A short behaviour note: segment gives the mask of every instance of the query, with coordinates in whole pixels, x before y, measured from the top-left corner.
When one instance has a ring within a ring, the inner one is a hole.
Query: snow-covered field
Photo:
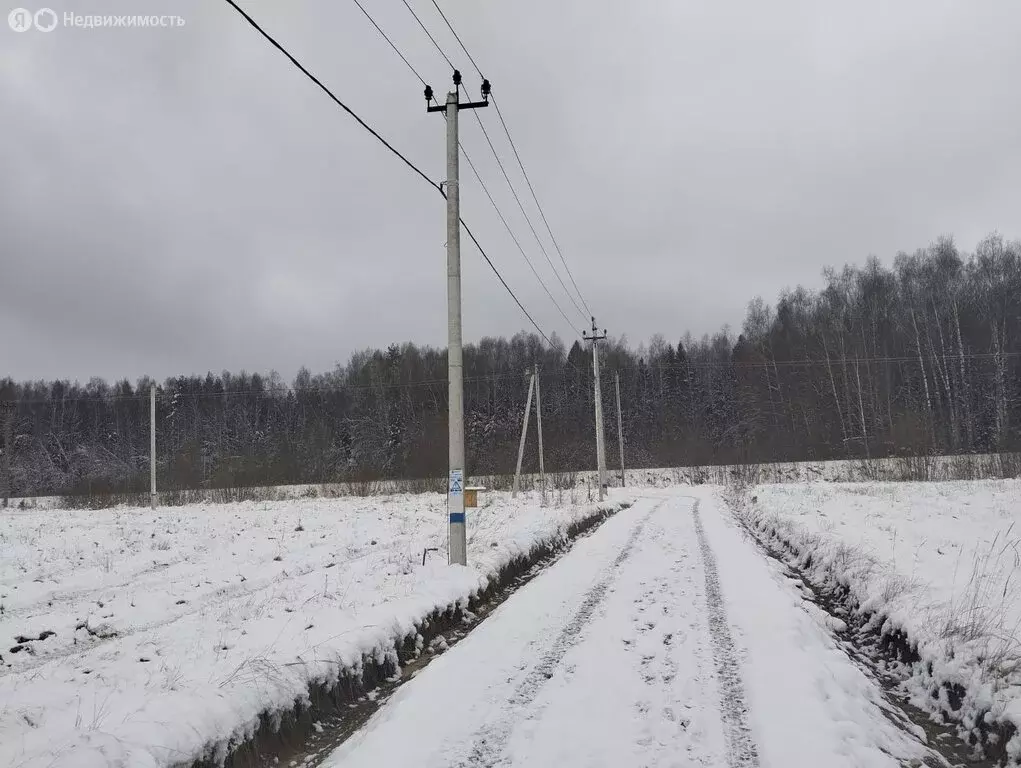
[[[583,492],[553,492],[542,507],[538,495],[487,494],[483,508],[469,512],[469,569],[447,567],[444,496],[433,494],[315,499],[150,509],[0,511],[0,766],[164,766],[183,763],[211,748],[252,734],[265,710],[287,711],[310,688],[369,658],[394,658],[395,644],[428,615],[478,592],[510,560],[596,512]],[[646,497],[624,515],[618,515],[509,600],[464,640],[400,689],[364,730],[329,760],[338,766],[501,760],[513,765],[689,764],[753,766],[896,766],[928,755],[923,735],[844,652],[831,632],[841,624],[803,599],[799,586],[743,536],[722,498],[735,499],[720,487],[649,488],[714,479],[653,469],[629,474],[627,491],[614,491],[615,499]],[[770,465],[787,483],[752,487],[738,506],[801,552],[810,577],[847,586],[884,631],[903,630],[926,663],[912,665],[906,686],[916,705],[976,728],[978,721],[1021,724],[1021,481],[914,483],[792,482],[812,465]],[[823,468],[830,477],[852,469],[849,465]],[[1021,735],[1009,747],[1021,763]],[[422,566],[424,548],[438,547]]]
[[[804,555],[812,554],[810,571],[818,581],[835,580],[850,588],[864,610],[875,614],[882,631],[901,630],[916,644],[923,663],[916,664],[906,685],[914,704],[926,710],[937,710],[973,730],[983,718],[986,723],[1011,722],[1021,731],[1021,480],[930,483],[883,483],[787,485],[761,485],[748,491],[744,507]],[[946,687],[957,684],[964,692],[962,702],[953,702]],[[1009,747],[1014,758],[1021,761],[1021,734]]]
[[[807,612],[798,589],[742,533],[712,488],[658,491],[612,518],[499,608],[469,636],[404,685],[353,738],[336,750],[323,765],[334,768],[483,766],[589,768],[696,766],[739,768],[901,768],[933,757],[919,734],[885,698],[878,687],[838,646],[821,611]]]
[[[567,504],[542,508],[537,497],[491,494],[469,517],[469,569],[446,566],[445,496],[428,495],[189,506],[157,510],[124,508],[102,511],[0,511],[0,766],[156,766],[188,760],[212,744],[251,731],[266,708],[288,709],[312,681],[334,680],[340,668],[359,663],[364,654],[393,653],[393,643],[427,615],[483,588],[502,566],[540,541],[561,537],[567,526],[595,513],[593,505]],[[438,549],[421,565],[425,547]]]

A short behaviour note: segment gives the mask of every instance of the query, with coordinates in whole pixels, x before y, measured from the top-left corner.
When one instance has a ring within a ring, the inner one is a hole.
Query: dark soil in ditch
[[[763,551],[780,565],[782,571],[798,588],[804,598],[846,625],[846,629],[839,631],[831,629],[843,651],[879,685],[890,708],[884,713],[900,727],[910,730],[914,726],[922,729],[926,736],[925,745],[934,753],[924,762],[932,768],[966,766],[970,768],[996,768],[1002,765],[1005,756],[997,755],[976,759],[974,746],[961,741],[954,723],[937,724],[928,713],[912,705],[900,687],[903,676],[898,670],[919,660],[916,650],[903,633],[897,632],[884,634],[865,628],[871,616],[853,609],[852,600],[847,590],[813,583],[805,573],[790,563],[782,551],[764,541],[755,529],[745,524],[745,528]],[[960,692],[948,691],[950,696],[960,696]]]

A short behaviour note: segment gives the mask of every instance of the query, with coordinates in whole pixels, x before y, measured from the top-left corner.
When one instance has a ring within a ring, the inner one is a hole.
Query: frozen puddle
[[[797,768],[920,765],[932,757],[917,735],[901,729],[883,713],[887,705],[877,686],[840,650],[831,634],[802,606],[800,595],[722,513],[710,491],[693,498],[664,492],[616,515],[503,604],[469,636],[399,689],[362,728],[322,763],[333,768],[411,764],[419,766],[704,766]]]

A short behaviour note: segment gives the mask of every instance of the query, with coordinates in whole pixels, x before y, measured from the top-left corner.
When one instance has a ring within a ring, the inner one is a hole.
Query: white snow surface
[[[398,689],[364,727],[329,757],[328,768],[487,766],[561,766],[565,768],[636,766],[709,766],[785,768],[894,768],[927,754],[917,735],[895,724],[879,689],[838,647],[819,612],[808,611],[795,586],[756,549],[717,500],[715,489],[700,488],[693,491],[658,491],[615,516],[515,594],[463,640]],[[723,596],[714,614],[710,592],[714,590]],[[696,499],[703,532],[696,531]]]
[[[394,654],[394,643],[431,612],[469,598],[510,561],[542,541],[561,539],[569,525],[596,513],[595,505],[541,506],[538,497],[487,493],[483,508],[468,511],[470,568],[447,566],[445,496],[429,495],[188,506],[157,510],[126,508],[102,511],[3,511],[0,523],[0,766],[149,767],[185,762],[213,746],[254,731],[261,711],[288,710],[315,682],[333,680],[341,668],[359,664],[364,655]],[[45,632],[56,633],[41,640],[16,642],[16,636],[38,637]],[[422,567],[423,548],[439,547]]]
[[[922,660],[933,664],[916,664],[906,685],[915,705],[961,721],[966,730],[974,729],[980,717],[989,722],[1012,722],[1019,731],[1007,748],[1010,758],[1021,762],[1021,480],[990,480],[935,483],[872,483],[757,486],[746,494],[745,509],[804,556],[811,554],[810,572],[816,580],[833,580],[850,588],[864,610],[874,614],[878,629],[903,631],[917,645]],[[955,712],[943,689],[934,700],[930,694],[939,685],[957,683],[966,691],[960,712]]]

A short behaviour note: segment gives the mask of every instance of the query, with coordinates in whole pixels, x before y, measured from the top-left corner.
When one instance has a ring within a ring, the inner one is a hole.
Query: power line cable
[[[502,174],[505,179],[520,210],[539,247],[566,294],[583,320],[587,321],[587,317],[569,291],[549,256],[525,209],[479,114],[475,111],[476,118]],[[516,238],[511,231],[511,236],[518,247],[533,273],[568,324],[573,329],[573,322],[568,318],[539,275]],[[439,7],[434,0],[434,4],[451,31],[481,77],[481,71]],[[450,60],[416,15],[417,20],[442,56],[449,62]],[[510,233],[510,228],[495,201],[483,184],[486,193],[504,224]],[[459,140],[459,146],[472,167],[477,179],[482,183],[480,175],[471,162]],[[457,84],[459,98],[461,85]]]
[[[442,193],[442,189],[420,169],[369,125],[341,100],[337,96],[267,32],[233,0],[224,0],[232,7],[262,36],[274,47],[289,59],[292,64],[314,83],[338,105],[419,176],[432,186]]]
[[[418,23],[442,57],[443,57],[452,70],[457,70],[450,59],[411,6],[407,0],[402,0],[402,2]]]
[[[491,93],[491,97],[498,116],[534,202],[538,210],[549,235],[577,294],[589,315],[593,314],[579,289],[560,246],[555,237],[529,177],[495,96]],[[449,30],[481,78],[485,79],[481,69],[452,25],[449,19],[436,0],[431,1]]]
[[[353,0],[353,1],[374,27],[421,83],[425,87],[426,81],[376,22],[373,18],[365,9],[359,0]]]
[[[531,221],[509,176],[493,144],[477,111],[473,110],[488,144],[513,195],[521,212],[539,247],[565,292],[585,322],[589,319],[581,309],[568,289],[554,265],[541,241],[537,232]],[[406,0],[402,0],[405,6],[412,14],[420,26],[432,42],[434,46],[440,54],[449,64],[451,60],[429,31],[418,15],[414,11]],[[538,275],[527,256],[525,258],[533,272],[562,315],[564,314],[560,306],[553,297],[546,285]],[[497,209],[498,214],[506,226],[506,220],[502,213]],[[573,328],[573,324],[565,315],[565,319],[567,319],[569,326]],[[481,180],[481,178],[476,170],[476,177]],[[464,153],[464,150],[459,141],[459,146]],[[460,83],[457,87],[460,96]],[[491,195],[490,200],[496,205]],[[516,243],[519,241],[512,236]]]
[[[233,0],[224,0],[233,8],[274,47],[286,56],[288,60],[361,125],[419,176],[432,186],[446,199],[446,194],[438,183],[434,181],[402,154],[344,103],[327,87],[266,31]],[[470,230],[462,217],[460,223],[477,247],[485,260],[504,287],[541,336],[552,346],[552,343],[525,308]],[[404,0],[405,4],[414,16],[414,11]]]
[[[534,189],[503,116],[495,96],[491,92],[491,98],[499,118],[530,192],[550,237],[578,296],[589,315],[593,314],[578,287],[572,272],[567,264],[566,259],[554,235],[550,225]]]
[[[554,305],[568,324],[574,331],[573,323],[555,299],[524,250],[492,195],[471,158],[459,139],[458,144],[460,150],[476,178],[513,241],[534,275]],[[361,4],[358,0],[353,0],[373,26],[424,86],[425,81],[414,67]],[[432,101],[439,106],[438,101],[433,97]],[[460,83],[457,89],[460,93]],[[420,25],[424,26],[419,19]],[[443,53],[437,44],[438,49]]]
[[[480,68],[454,29],[446,15],[438,4],[436,0],[432,0],[433,5],[439,13],[444,22],[475,69],[481,78],[485,79]]]
[[[572,322],[550,291],[530,260],[489,190],[469,155],[459,143],[460,149],[479,184],[482,188],[504,226],[519,251],[535,277],[554,305],[572,330],[576,330]]]
[[[553,343],[546,334],[542,331],[538,325],[511,290],[502,276],[493,264],[477,239],[465,222],[463,218],[460,218],[460,222],[465,231],[476,246],[483,257],[492,268],[498,278],[510,294],[519,307],[549,346],[553,348]]]
[[[521,212],[540,249],[565,292],[584,321],[588,318],[574,299],[553,263],[528,215],[510,178],[481,119],[476,109],[475,115],[482,132],[503,176],[504,177]]]

